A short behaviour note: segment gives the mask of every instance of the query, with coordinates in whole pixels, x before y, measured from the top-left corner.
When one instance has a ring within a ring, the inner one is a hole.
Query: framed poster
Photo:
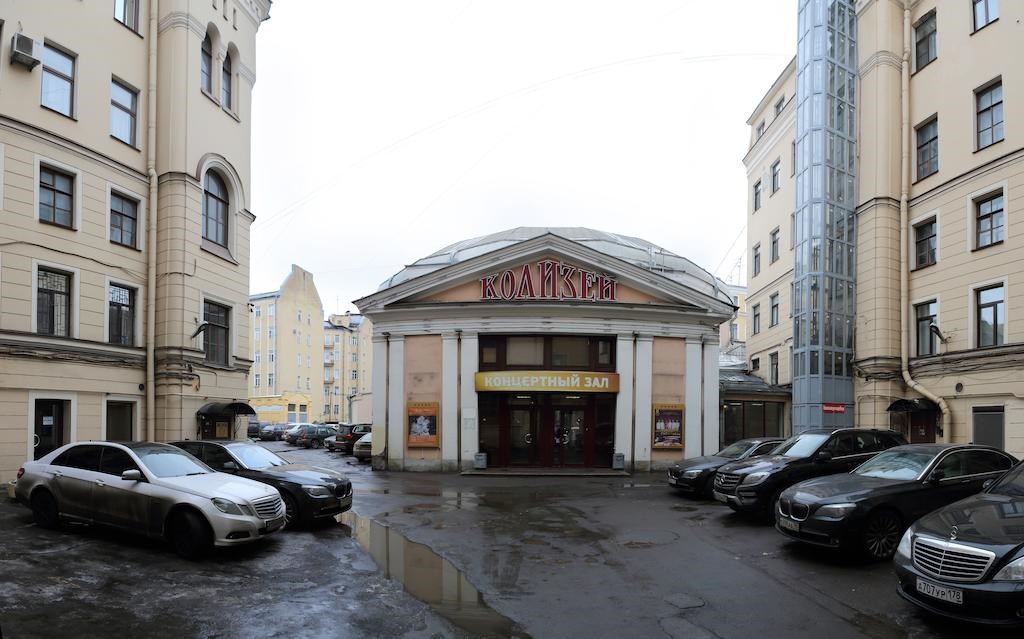
[[[660,450],[683,449],[683,441],[684,404],[653,404],[653,438],[652,449]]]
[[[409,402],[407,406],[407,446],[411,448],[436,448],[440,447],[439,432],[439,402]]]

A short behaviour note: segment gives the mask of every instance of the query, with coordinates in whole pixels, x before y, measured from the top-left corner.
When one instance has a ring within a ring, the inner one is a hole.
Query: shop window
[[[723,428],[721,435],[723,447],[742,439],[756,437],[778,437],[783,435],[784,429],[784,410],[785,404],[781,402],[727,400],[724,404]]]
[[[507,342],[506,364],[510,366],[543,366],[544,362],[544,337],[508,337]]]
[[[586,367],[589,363],[589,341],[587,337],[552,337],[552,367],[568,367],[577,368]]]
[[[126,402],[108,401],[106,405],[106,437],[107,441],[131,441],[134,439],[133,434],[133,420],[135,404],[132,402]]]
[[[973,443],[976,444],[992,446],[1001,449],[1005,447],[1004,418],[1004,406],[990,406],[988,407],[973,407]]]

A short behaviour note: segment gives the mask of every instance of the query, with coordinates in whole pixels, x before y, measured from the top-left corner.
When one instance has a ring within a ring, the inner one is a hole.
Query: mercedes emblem
[[[957,526],[955,525],[951,527],[950,534],[950,539],[951,541],[956,540],[959,531]]]

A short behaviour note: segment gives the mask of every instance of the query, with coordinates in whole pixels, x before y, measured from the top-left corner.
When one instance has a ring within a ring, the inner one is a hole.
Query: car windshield
[[[877,455],[866,462],[853,471],[856,474],[863,476],[897,480],[916,480],[935,456],[931,453],[911,451],[887,451]]]
[[[259,445],[243,445],[241,446],[231,446],[230,451],[246,468],[253,469],[261,469],[284,465],[289,462]]]
[[[782,443],[779,447],[772,451],[772,455],[779,455],[797,458],[806,458],[813,454],[819,447],[824,442],[829,438],[829,434],[802,434],[794,436]]]
[[[989,493],[1018,497],[1024,497],[1024,464],[1018,464],[1015,468],[1009,471],[996,483],[990,488]]]
[[[736,459],[743,455],[747,451],[751,448],[753,444],[742,442],[736,442],[716,453],[715,456],[731,459]]]
[[[140,459],[145,467],[154,475],[161,478],[205,474],[215,472],[200,461],[181,449],[168,445],[135,446],[132,450]]]

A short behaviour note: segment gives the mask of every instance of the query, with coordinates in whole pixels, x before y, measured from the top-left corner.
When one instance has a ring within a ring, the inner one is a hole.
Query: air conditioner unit
[[[11,57],[11,64],[19,63],[23,65],[30,70],[39,64],[43,49],[43,42],[34,40],[20,33],[16,33],[12,38]]]

